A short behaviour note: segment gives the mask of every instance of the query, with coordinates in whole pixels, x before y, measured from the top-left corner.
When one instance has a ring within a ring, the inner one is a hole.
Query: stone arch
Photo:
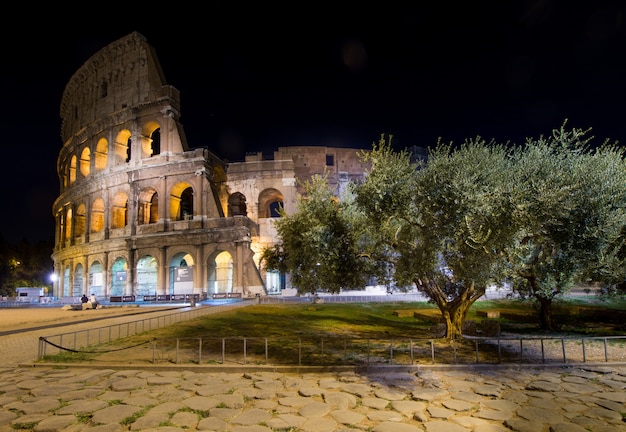
[[[74,237],[80,237],[85,235],[85,229],[86,219],[87,213],[85,204],[81,203],[77,208],[74,220]]]
[[[75,267],[73,280],[72,295],[74,297],[80,297],[83,293],[84,271],[83,263],[78,263]]]
[[[160,126],[158,122],[154,121],[149,121],[144,124],[142,130],[141,145],[141,149],[142,153],[141,155],[142,159],[145,158],[149,158],[160,154]]]
[[[96,198],[92,204],[91,209],[90,233],[94,233],[101,232],[104,228],[104,202],[102,198]]]
[[[169,261],[169,294],[192,294],[193,292],[194,283],[195,261],[193,255],[185,251],[181,251],[174,254]]]
[[[100,138],[97,143],[95,152],[94,157],[95,161],[94,162],[94,166],[96,171],[100,171],[106,169],[108,162],[108,141],[104,138]]]
[[[126,193],[122,192],[118,192],[112,199],[111,212],[111,228],[115,229],[120,228],[124,228],[128,222],[127,218],[128,212],[128,198]]]
[[[127,129],[122,129],[118,134],[115,140],[115,147],[114,151],[115,165],[120,165],[129,162],[132,156],[131,149],[132,140],[131,139],[131,132]]]
[[[269,188],[262,191],[259,195],[259,206],[258,210],[259,218],[265,218],[280,217],[279,210],[280,208],[284,208],[284,197],[282,193],[278,190],[273,188]]]
[[[71,208],[66,209],[65,220],[65,230],[64,237],[67,242],[71,239],[72,228],[73,222],[73,213]]]
[[[121,296],[125,294],[126,283],[128,276],[128,262],[126,258],[121,256],[114,259],[111,268],[111,289],[110,296]]]
[[[90,149],[86,145],[83,149],[81,153],[79,167],[82,178],[85,178],[89,176],[91,167],[90,168],[91,160],[91,153]]]
[[[68,297],[71,295],[70,288],[70,280],[71,270],[69,265],[66,265],[63,272],[63,288],[62,297]]]
[[[193,219],[194,210],[193,189],[188,182],[180,182],[172,187],[170,194],[170,218],[175,221],[180,220]]]
[[[207,258],[207,293],[209,297],[213,294],[225,293],[229,293],[233,291],[234,266],[232,256],[229,251],[219,250]]]
[[[72,155],[70,159],[69,170],[68,168],[69,185],[71,185],[75,183],[77,174],[77,159],[76,155]]]
[[[152,186],[142,189],[139,195],[138,220],[138,225],[157,223],[158,221],[158,192]]]
[[[136,271],[136,277],[137,285],[135,293],[137,296],[157,295],[158,283],[158,259],[151,254],[141,255],[137,262]]]
[[[104,280],[103,267],[100,261],[96,260],[89,265],[89,284],[88,289],[89,293],[93,293],[97,296],[103,296],[107,294],[103,291],[104,286]]]

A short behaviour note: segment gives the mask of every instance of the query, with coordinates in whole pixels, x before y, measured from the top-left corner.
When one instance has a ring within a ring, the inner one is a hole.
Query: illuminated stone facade
[[[207,149],[189,147],[180,121],[180,96],[178,90],[167,84],[154,51],[141,34],[133,33],[102,49],[87,61],[71,78],[64,91],[60,112],[62,120],[61,134],[63,143],[57,163],[61,191],[53,206],[56,228],[53,258],[57,280],[54,287],[55,297],[72,297],[93,293],[100,297],[148,300],[170,295],[207,297],[233,294],[247,297],[259,294],[279,294],[290,285],[288,276],[264,273],[257,262],[263,248],[277,242],[274,226],[277,206],[283,206],[288,213],[295,210],[299,189],[298,180],[305,180],[313,174],[327,172],[338,193],[349,180],[362,180],[365,170],[357,156],[358,150],[321,147],[282,147],[275,151],[273,160],[264,160],[261,153],[248,155],[242,163],[227,163]]]

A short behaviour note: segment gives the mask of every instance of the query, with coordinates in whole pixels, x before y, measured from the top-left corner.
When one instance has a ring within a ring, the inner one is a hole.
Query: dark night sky
[[[521,143],[525,138],[548,134],[568,119],[568,127],[591,128],[597,143],[608,139],[626,144],[626,5],[620,1],[491,1],[451,2],[393,1],[367,6],[367,2],[291,2],[287,3],[224,1],[203,2],[201,7],[184,8],[184,4],[142,10],[120,9],[111,13],[108,3],[87,12],[36,9],[30,3],[0,30],[3,41],[3,62],[0,74],[4,99],[0,118],[3,134],[0,176],[5,189],[0,222],[0,234],[9,241],[53,239],[54,230],[51,206],[59,191],[55,162],[61,146],[59,109],[62,93],[73,73],[100,48],[136,30],[155,48],[168,83],[181,90],[182,120],[191,147],[205,147],[230,160],[242,160],[246,151],[263,151],[291,145],[317,145],[368,148],[384,133],[393,135],[397,148],[434,146],[438,140],[459,142],[476,137]]]

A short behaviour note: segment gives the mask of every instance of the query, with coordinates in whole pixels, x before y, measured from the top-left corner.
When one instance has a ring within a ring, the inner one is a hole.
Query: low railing
[[[139,346],[101,346],[85,351],[100,356],[99,360],[114,361],[117,356],[116,351],[127,350],[122,357],[134,363],[159,364],[236,365],[345,366],[453,364],[538,364],[609,363],[626,361],[626,336],[604,337],[466,337],[462,339],[449,341],[438,338],[402,338],[384,339],[326,338],[322,339],[296,338],[228,337],[158,338],[150,341],[150,349],[146,349],[146,343]],[[75,345],[72,340],[68,342],[70,346]]]
[[[117,324],[47,336],[39,338],[37,361],[48,355],[55,355],[65,352],[78,351],[87,347],[109,343],[119,339],[158,329],[170,326],[176,323],[211,314],[222,312],[256,304],[256,300],[250,299],[221,305],[205,306],[190,309],[190,310],[163,314],[133,321],[129,321]]]
[[[371,339],[333,338],[322,339],[246,338],[218,338],[212,337],[157,339],[153,341],[151,350],[143,350],[143,358],[132,356],[135,361],[140,360],[151,363],[198,364],[246,364],[315,366],[328,365],[402,365],[435,364],[526,363],[532,364],[561,363],[602,363],[626,361],[626,336],[573,338],[553,337],[503,337],[497,338],[475,337],[453,340],[421,338]]]

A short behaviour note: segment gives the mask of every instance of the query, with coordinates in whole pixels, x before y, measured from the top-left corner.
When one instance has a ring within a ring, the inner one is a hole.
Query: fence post
[[[433,365],[435,362],[434,342],[431,338],[430,342],[431,348],[431,361]]]

